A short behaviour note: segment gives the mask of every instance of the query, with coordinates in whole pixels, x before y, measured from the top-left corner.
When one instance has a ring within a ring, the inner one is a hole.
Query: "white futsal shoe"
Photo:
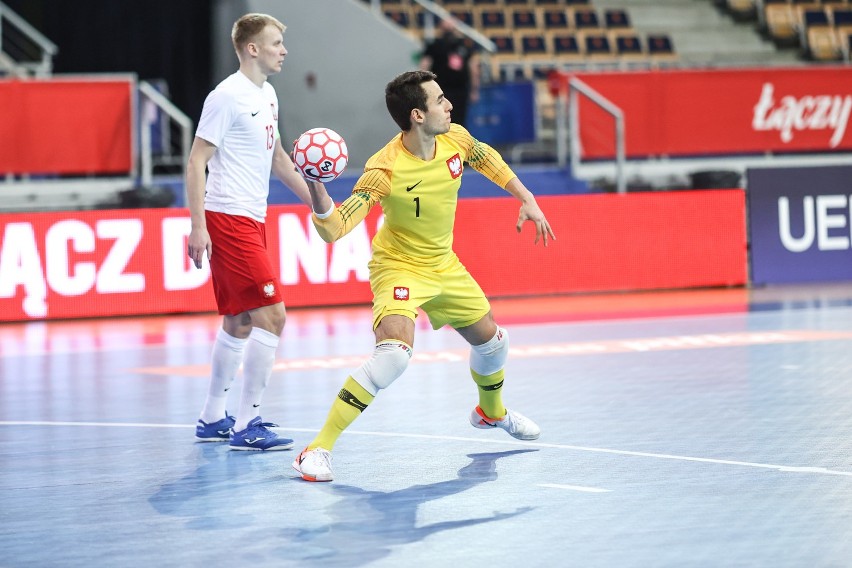
[[[301,476],[305,480],[315,482],[327,482],[333,480],[333,473],[331,467],[332,456],[330,451],[318,447],[313,449],[305,448],[294,461],[292,466]]]
[[[522,440],[534,440],[539,438],[540,434],[540,429],[538,425],[530,419],[517,412],[507,409],[506,415],[500,419],[488,418],[478,405],[471,413],[470,418],[470,422],[474,427],[482,429],[501,428],[515,438]]]

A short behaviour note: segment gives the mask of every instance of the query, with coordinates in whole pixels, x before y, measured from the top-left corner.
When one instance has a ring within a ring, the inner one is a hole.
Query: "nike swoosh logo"
[[[259,438],[249,439],[245,439],[245,442],[248,444],[254,444],[260,441],[265,440],[265,437],[257,437]]]
[[[411,186],[407,186],[406,189],[407,192],[409,192],[418,186],[422,181],[422,179],[415,184]]]
[[[261,405],[259,404],[253,404],[253,406],[252,404],[253,408],[257,408]]]
[[[260,111],[256,111],[252,113],[251,114],[252,118],[253,117],[257,115]]]

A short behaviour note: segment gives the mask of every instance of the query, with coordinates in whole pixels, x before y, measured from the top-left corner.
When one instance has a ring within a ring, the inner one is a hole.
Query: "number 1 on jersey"
[[[412,198],[416,205],[415,216],[415,217],[419,217],[420,215],[420,197],[419,197]]]

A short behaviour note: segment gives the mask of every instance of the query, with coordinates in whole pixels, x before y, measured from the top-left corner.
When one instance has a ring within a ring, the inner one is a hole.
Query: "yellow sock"
[[[502,401],[502,389],[504,377],[504,370],[500,370],[490,375],[480,375],[471,369],[471,374],[475,383],[478,385],[479,397],[479,406],[486,415],[491,418],[502,418],[507,413]]]
[[[350,376],[346,381],[332,405],[324,425],[314,440],[308,446],[309,450],[320,446],[330,452],[340,435],[361,413],[375,398]]]

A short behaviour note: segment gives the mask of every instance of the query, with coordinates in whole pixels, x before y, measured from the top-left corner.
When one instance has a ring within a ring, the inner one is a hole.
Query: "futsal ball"
[[[332,181],[342,174],[348,162],[348,150],[344,139],[336,132],[328,128],[314,128],[305,132],[297,139],[293,153],[294,164],[303,176],[309,179],[325,182]]]

